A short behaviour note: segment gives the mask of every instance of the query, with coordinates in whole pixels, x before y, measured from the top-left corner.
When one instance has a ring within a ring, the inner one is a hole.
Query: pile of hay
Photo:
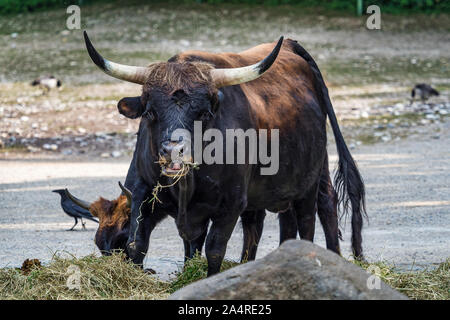
[[[98,257],[91,255],[79,259],[72,256],[66,257],[56,254],[47,266],[41,266],[38,260],[27,260],[22,269],[0,269],[0,299],[165,299],[173,292],[195,281],[206,278],[207,272],[207,262],[205,258],[197,256],[187,262],[184,268],[177,273],[175,278],[169,282],[162,281],[158,277],[145,272],[131,263],[125,260],[123,254],[119,253],[106,257]],[[377,266],[380,278],[394,288],[413,299],[434,300],[450,300],[450,257],[436,269],[410,272],[399,272],[394,266],[384,263],[367,264],[363,263],[356,263],[366,269],[370,266]],[[239,264],[233,261],[225,260],[222,265],[221,272]],[[73,276],[79,271],[79,283]],[[74,281],[67,283],[70,278]]]
[[[169,294],[169,283],[160,280],[155,276],[151,276],[124,259],[123,253],[105,257],[98,257],[91,255],[78,259],[74,257],[64,258],[60,255],[55,255],[50,263],[46,266],[34,265],[25,272],[19,269],[0,269],[0,299],[133,299],[166,299]]]
[[[381,279],[392,287],[401,292],[412,299],[419,300],[450,300],[450,258],[447,258],[445,262],[441,263],[436,269],[431,270],[413,271],[405,272],[399,271],[392,265],[382,262],[370,264],[364,263],[355,263],[366,269],[370,266],[374,266],[378,267],[377,274]],[[370,271],[374,271],[373,267]]]

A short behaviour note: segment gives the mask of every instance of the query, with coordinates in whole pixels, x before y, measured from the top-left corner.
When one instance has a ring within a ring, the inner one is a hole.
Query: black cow
[[[197,51],[186,52],[161,63],[154,63],[147,67],[125,66],[106,60],[96,51],[85,33],[87,49],[93,61],[106,73],[117,78],[143,85],[142,96],[123,98],[118,104],[119,113],[131,118],[141,118],[136,153],[137,179],[133,189],[130,230],[127,248],[129,256],[137,263],[141,263],[148,247],[148,240],[154,217],[162,217],[175,207],[177,212],[176,222],[180,235],[187,241],[198,239],[207,232],[205,251],[208,262],[208,276],[217,273],[220,269],[228,241],[239,217],[249,211],[268,209],[276,212],[294,208],[304,238],[312,240],[317,197],[323,169],[327,162],[326,139],[326,120],[328,115],[335,138],[339,159],[335,183],[340,202],[346,210],[352,205],[352,243],[354,255],[362,259],[361,234],[364,206],[364,186],[361,176],[341,134],[321,73],[311,57],[296,41],[280,39],[277,44],[264,44],[237,54],[227,53],[214,54]],[[201,164],[197,170],[192,170],[174,183],[173,174],[183,170],[192,159],[184,159],[186,149],[194,150],[199,143],[202,148],[207,143],[196,141],[194,133],[195,121],[200,121],[202,128],[215,128],[225,137],[227,129],[266,130],[273,136],[279,129],[279,167],[274,175],[261,175],[264,164],[259,158],[255,165],[246,157],[244,163],[237,163],[236,144],[230,149],[223,147],[224,154],[234,152],[234,164]],[[149,204],[153,189],[158,182],[169,187],[159,191],[160,206],[149,215],[141,209]],[[187,130],[195,138],[191,140],[173,136],[177,129]],[[181,164],[179,157],[174,157],[178,152],[183,155]],[[206,229],[211,220],[211,228]]]

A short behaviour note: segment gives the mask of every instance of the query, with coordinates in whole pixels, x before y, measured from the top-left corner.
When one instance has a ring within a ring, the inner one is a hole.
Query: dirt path
[[[364,229],[364,248],[370,261],[385,259],[401,267],[435,265],[450,256],[450,193],[449,176],[450,164],[449,135],[450,123],[446,122],[437,140],[425,135],[423,139],[417,138],[369,146],[360,146],[353,151],[365,179],[367,190],[367,204],[370,222]],[[65,250],[78,256],[98,252],[93,241],[96,225],[87,221],[88,231],[66,232],[74,221],[61,211],[58,196],[50,191],[56,188],[69,187],[77,195],[92,201],[99,195],[109,198],[116,197],[119,192],[117,181],[123,178],[128,167],[128,159],[116,161],[93,162],[44,161],[28,160],[0,161],[0,170],[0,266],[18,266],[25,258],[38,258],[47,262],[56,250]],[[165,277],[180,266],[182,254],[182,244],[172,219],[168,218],[156,228],[151,238],[150,253],[146,260],[146,266],[156,269],[161,276]],[[263,256],[278,246],[278,226],[276,215],[268,214],[258,256]],[[238,260],[242,242],[241,228],[237,227],[228,246],[227,257]],[[350,227],[347,223],[344,229],[345,240],[342,244],[344,256],[349,256],[350,238]],[[323,231],[318,226],[316,242],[324,247]],[[331,148],[331,161],[336,162],[335,151]]]

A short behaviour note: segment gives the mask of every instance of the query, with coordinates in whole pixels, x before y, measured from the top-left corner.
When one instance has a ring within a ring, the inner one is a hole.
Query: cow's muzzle
[[[171,141],[167,140],[161,144],[160,153],[160,164],[165,172],[169,173],[176,173],[183,168],[183,162],[190,161],[190,157],[185,154],[187,150],[187,144],[183,141]]]

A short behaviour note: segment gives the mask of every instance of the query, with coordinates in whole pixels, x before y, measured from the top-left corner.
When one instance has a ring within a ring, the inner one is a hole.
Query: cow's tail
[[[363,180],[346,144],[339,127],[334,110],[329,97],[328,91],[320,71],[317,65],[313,59],[306,51],[306,50],[297,43],[295,43],[294,48],[295,53],[302,57],[308,63],[315,78],[314,86],[320,102],[321,106],[325,111],[328,116],[333,132],[336,141],[336,145],[339,158],[337,171],[334,178],[334,186],[338,195],[338,202],[342,209],[344,215],[348,213],[351,206],[352,218],[352,244],[354,256],[362,259],[362,240],[361,233],[363,222],[363,216],[367,217],[365,206],[365,188]]]

